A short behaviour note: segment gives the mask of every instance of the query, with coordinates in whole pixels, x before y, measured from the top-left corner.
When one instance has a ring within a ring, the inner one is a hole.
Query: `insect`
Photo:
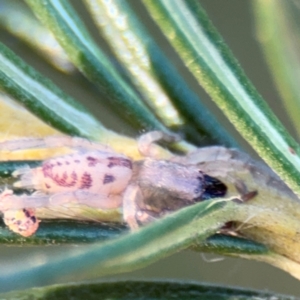
[[[135,161],[124,155],[117,153],[108,147],[79,138],[63,137],[48,137],[44,139],[24,139],[0,143],[0,149],[11,151],[30,148],[56,147],[61,144],[77,150],[73,153],[48,159],[42,162],[40,166],[35,168],[25,167],[17,170],[12,174],[20,180],[14,183],[14,187],[36,191],[31,194],[16,195],[12,190],[6,189],[0,195],[0,210],[3,214],[4,221],[11,230],[23,236],[31,236],[38,228],[39,221],[35,214],[35,210],[40,207],[48,208],[66,205],[72,203],[104,210],[108,209],[123,208],[123,219],[133,230],[138,228],[140,224],[148,223],[169,213],[191,204],[211,198],[225,196],[228,188],[224,183],[202,171],[197,165],[192,162],[193,158],[175,156],[169,160],[161,160],[154,157],[155,142],[159,140],[171,141],[174,137],[158,131],[143,134],[138,141],[138,149],[146,159]]]

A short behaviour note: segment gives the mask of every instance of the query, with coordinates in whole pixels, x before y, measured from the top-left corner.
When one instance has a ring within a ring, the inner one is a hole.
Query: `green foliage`
[[[37,234],[27,239],[21,238],[4,229],[0,230],[0,243],[34,245],[57,244],[88,244],[83,247],[60,255],[38,266],[17,265],[12,273],[1,270],[0,283],[8,289],[28,288],[37,284],[51,284],[72,279],[72,273],[80,273],[82,279],[125,272],[140,268],[180,250],[190,248],[197,251],[205,251],[265,261],[288,271],[299,279],[300,268],[294,254],[289,257],[280,245],[286,229],[280,222],[286,222],[292,233],[298,232],[297,215],[300,203],[279,195],[289,208],[279,212],[271,210],[274,199],[269,199],[266,191],[265,203],[259,202],[252,206],[241,205],[230,199],[218,199],[205,202],[183,209],[136,232],[129,234],[126,228],[119,225],[110,226],[73,222],[45,222]],[[131,1],[113,0],[109,2],[85,0],[86,5],[108,45],[115,51],[113,59],[97,44],[77,12],[68,0],[25,0],[28,5],[40,20],[43,26],[35,20],[31,23],[32,31],[19,32],[16,25],[11,32],[28,43],[31,32],[46,27],[51,31],[75,67],[90,81],[89,88],[106,96],[109,100],[105,104],[113,109],[118,118],[123,119],[137,130],[153,130],[174,131],[185,135],[186,140],[177,145],[177,149],[185,151],[192,149],[202,141],[206,145],[215,144],[236,147],[238,143],[194,93],[135,12]],[[198,1],[171,0],[143,0],[144,5],[191,73],[244,138],[296,194],[300,195],[300,148],[258,93],[211,22]],[[0,44],[0,83],[1,89],[46,123],[64,133],[74,136],[80,136],[104,142],[110,136],[116,137],[98,121],[90,111],[22,60],[8,48]],[[195,295],[207,296],[206,299],[250,299],[256,297],[267,299],[272,296],[249,291],[240,291],[227,288],[203,287],[187,284],[125,282],[120,284],[79,285],[80,293],[74,286],[66,285],[25,291],[3,296],[7,299],[47,298],[55,293],[55,297],[75,293],[79,300],[89,295],[107,292],[106,297],[111,297],[111,286],[117,286],[118,295],[112,294],[117,299],[139,299],[143,289],[143,299],[172,299],[174,293],[182,293],[181,299],[196,299]],[[213,235],[231,220],[242,223],[263,211],[260,223],[249,223],[257,227],[258,235],[252,234],[253,241],[234,237]],[[3,11],[19,19],[33,19],[27,9],[12,1],[2,0]],[[0,171],[2,185],[11,186],[11,173],[25,162],[1,162]],[[259,22],[268,9],[267,4],[256,1],[256,11]],[[1,26],[8,28],[9,19],[3,14]],[[286,101],[291,113],[295,105],[289,96]],[[293,238],[292,251],[298,253],[298,243]],[[275,23],[271,15],[264,15],[270,24]],[[37,42],[33,47],[42,52],[41,45]],[[271,237],[261,238],[266,232],[271,232]],[[78,75],[69,75],[75,83]],[[287,90],[288,79],[281,91]],[[263,28],[263,24],[257,23],[258,30]],[[37,165],[37,160],[25,163]],[[157,290],[161,291],[156,296],[152,293]],[[20,16],[12,15],[19,10]],[[287,32],[291,25],[285,24]],[[136,286],[138,294],[132,291]],[[124,140],[119,138],[121,147]],[[293,116],[296,127],[297,118]]]

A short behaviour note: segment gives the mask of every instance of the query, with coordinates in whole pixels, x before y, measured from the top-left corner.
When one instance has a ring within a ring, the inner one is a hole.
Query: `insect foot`
[[[34,234],[37,230],[39,226],[40,221],[36,218],[35,213],[35,209],[25,209],[25,208],[21,210],[8,210],[3,213],[3,218],[4,222],[10,230],[25,237],[28,237]]]
[[[3,214],[3,220],[6,226],[12,231],[25,237],[30,236],[36,232],[39,226],[40,221],[36,218],[35,213],[35,209],[30,208],[18,209],[10,209],[13,204],[13,200],[17,197],[13,194],[13,190],[5,189],[0,195],[0,209]]]

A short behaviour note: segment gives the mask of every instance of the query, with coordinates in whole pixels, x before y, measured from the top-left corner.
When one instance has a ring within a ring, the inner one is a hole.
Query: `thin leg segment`
[[[168,134],[161,131],[153,131],[142,135],[138,140],[138,147],[139,151],[143,156],[148,157],[156,158],[157,156],[157,145],[155,145],[155,142],[160,141],[165,141],[169,143],[173,143],[180,140],[182,138],[178,135],[174,134]]]
[[[10,141],[2,142],[0,144],[0,150],[13,151],[28,149],[41,148],[55,148],[66,147],[78,149],[97,150],[108,152],[113,151],[110,147],[100,144],[81,138],[77,137],[61,136],[48,136],[50,137],[38,138],[31,138],[19,139]]]
[[[121,207],[122,203],[122,196],[112,195],[108,197],[104,195],[94,194],[82,191],[59,193],[52,195],[48,195],[41,193],[35,193],[31,195],[15,195],[12,190],[4,190],[0,196],[0,211],[15,210],[26,208],[40,208],[42,207],[49,208],[66,204],[71,203],[80,204],[101,209],[112,209]]]
[[[143,196],[140,189],[138,185],[134,184],[130,184],[126,189],[124,194],[123,197],[123,217],[124,221],[128,224],[131,229],[134,230],[138,229],[139,227],[137,220],[137,212],[139,211],[139,207],[138,203],[142,202]]]
[[[187,165],[197,165],[205,173],[211,176],[216,177],[226,177],[231,172],[241,171],[244,172],[245,170],[245,165],[249,164],[250,160],[249,156],[244,154],[237,150],[232,149],[228,149],[224,147],[215,146],[213,147],[206,147],[198,149],[182,157],[178,156],[172,158],[172,161],[180,163]]]

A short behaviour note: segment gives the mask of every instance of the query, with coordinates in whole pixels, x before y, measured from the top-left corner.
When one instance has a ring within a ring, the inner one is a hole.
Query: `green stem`
[[[88,79],[99,87],[101,91],[109,96],[116,110],[130,123],[144,129],[156,129],[165,130],[165,127],[160,123],[140,100],[138,96],[117,72],[104,53],[98,47],[89,34],[76,12],[67,0],[43,0],[39,1],[31,0],[26,0],[26,2],[31,8],[44,25],[50,29],[66,52],[73,63]]]
[[[29,299],[33,300],[48,299],[64,300],[72,298],[73,300],[92,299],[111,299],[118,300],[127,299],[136,300],[140,299],[147,300],[172,299],[190,300],[203,299],[207,299],[228,300],[233,299],[237,300],[256,299],[270,299],[293,300],[297,300],[298,298],[270,293],[263,291],[256,291],[245,289],[226,287],[215,286],[210,284],[201,284],[191,283],[184,281],[150,281],[119,281],[88,283],[63,284],[39,288],[35,288],[22,291],[15,291],[3,294],[0,294],[1,299]]]
[[[89,9],[101,33],[104,37],[115,55],[127,71],[127,73],[131,80],[155,113],[168,127],[185,131],[186,127],[190,127],[194,128],[193,133],[187,132],[189,140],[203,144],[208,143],[217,143],[231,147],[237,147],[237,143],[216,120],[214,116],[209,112],[208,108],[204,106],[198,96],[193,92],[166,55],[161,50],[150,33],[139,19],[127,1],[119,0],[106,1],[98,0],[85,0],[86,5]],[[208,141],[204,138],[208,136]],[[111,11],[115,12],[113,15]]]
[[[79,103],[63,92],[49,80],[45,78],[19,58],[15,54],[2,44],[0,44],[0,86],[4,91],[23,105],[30,111],[45,122],[57,129],[67,134],[81,136],[93,139],[93,137],[107,131],[98,120],[97,120]]]
[[[250,82],[227,46],[211,23],[198,1],[192,0],[177,0],[175,5],[173,0],[143,0],[143,2],[170,42],[174,47],[198,82],[203,86],[224,113],[242,135],[258,153],[281,177],[294,191],[298,195],[300,195],[300,147],[285,129]]]
[[[7,30],[7,31],[32,48],[32,50],[43,56],[52,66],[61,71],[69,74],[75,71],[75,68],[68,58],[66,54],[55,39],[51,32],[44,27],[35,17],[25,3],[15,0],[1,0],[0,19],[0,26]]]
[[[292,1],[280,1],[276,0],[268,1],[257,1],[252,1],[256,19],[256,31],[264,52],[266,60],[271,71],[272,75],[287,111],[299,136],[300,136],[300,121],[299,117],[300,105],[300,91],[299,82],[300,72],[299,39],[294,37],[299,37],[299,24],[298,15],[294,16],[292,12],[297,9]]]
[[[220,200],[205,201],[181,210],[131,234],[110,242],[99,244],[90,245],[61,255],[56,259],[52,259],[41,265],[30,268],[20,266],[12,273],[8,274],[5,271],[0,274],[0,281],[1,285],[7,285],[8,288],[23,288],[32,286],[37,281],[41,284],[48,284],[62,279],[78,272],[82,275],[89,277],[125,272],[139,268],[166,256],[188,247],[196,240],[201,241],[217,231],[222,225],[232,217],[232,211],[231,202]]]

